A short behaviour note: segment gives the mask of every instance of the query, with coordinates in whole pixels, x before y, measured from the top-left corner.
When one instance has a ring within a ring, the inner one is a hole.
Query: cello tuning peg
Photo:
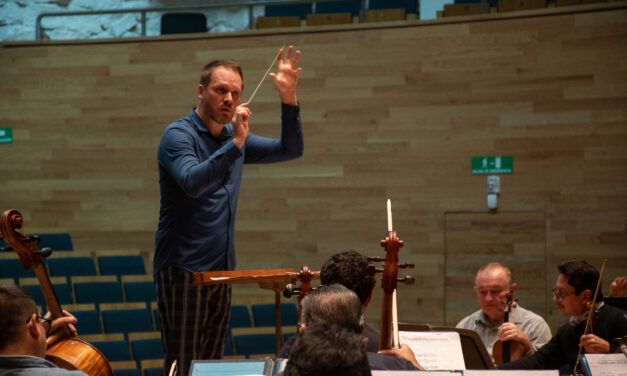
[[[29,235],[27,239],[35,245],[37,245],[41,242],[41,238],[37,235]]]
[[[283,295],[288,298],[300,292],[300,289],[296,287],[292,284],[288,284],[284,287],[283,291]]]
[[[370,262],[384,262],[385,260],[385,259],[379,256],[376,256],[372,257],[367,257],[367,260]]]
[[[383,269],[381,268],[377,268],[375,265],[369,264],[366,269],[367,274],[370,275],[375,275],[378,273],[382,273],[383,271]]]
[[[409,275],[398,279],[398,282],[400,282],[406,285],[410,285],[415,283],[415,278]]]
[[[403,264],[399,264],[399,266],[398,267],[402,269],[410,269],[414,268],[415,265],[410,263],[405,263]]]
[[[50,256],[52,252],[52,250],[50,247],[46,247],[33,253],[35,254],[45,258],[46,257]]]

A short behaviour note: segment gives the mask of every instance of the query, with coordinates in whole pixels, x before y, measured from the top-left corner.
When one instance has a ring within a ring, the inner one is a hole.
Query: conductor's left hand
[[[279,92],[279,95],[282,103],[293,105],[297,105],[296,89],[298,82],[298,77],[303,68],[296,67],[300,56],[300,51],[296,50],[292,58],[293,47],[291,44],[288,48],[287,53],[284,53],[283,49],[280,49],[277,57],[278,63],[278,73],[269,73],[272,79]]]

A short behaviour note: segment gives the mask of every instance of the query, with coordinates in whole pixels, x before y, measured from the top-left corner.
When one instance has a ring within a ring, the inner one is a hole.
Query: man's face
[[[242,80],[239,74],[235,70],[222,66],[218,66],[213,69],[210,80],[206,87],[199,85],[198,92],[198,97],[200,102],[198,108],[201,118],[207,117],[218,124],[225,124],[231,121],[236,108],[239,104],[242,86]]]
[[[581,317],[587,309],[586,303],[589,299],[589,290],[582,291],[580,294],[575,294],[575,288],[569,284],[566,276],[560,274],[557,279],[553,293],[553,300],[560,311],[565,315],[570,316]]]
[[[507,294],[511,291],[511,287],[505,273],[502,269],[493,268],[484,270],[477,274],[475,282],[475,289],[480,307],[485,314],[492,320],[498,320],[502,319],[506,304]]]

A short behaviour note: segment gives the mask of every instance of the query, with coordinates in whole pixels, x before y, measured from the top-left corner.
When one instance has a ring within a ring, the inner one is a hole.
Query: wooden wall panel
[[[534,212],[545,217],[544,239],[547,261],[540,273],[544,278],[547,313],[552,328],[565,320],[550,304],[549,290],[556,278],[555,264],[567,258],[584,258],[599,266],[604,257],[610,258],[606,281],[627,271],[627,49],[627,6],[618,2],[577,8],[556,8],[527,13],[422,22],[303,28],[188,37],[184,36],[113,41],[42,43],[4,43],[0,55],[0,127],[14,127],[14,143],[0,145],[0,209],[17,208],[23,212],[28,232],[71,232],[77,249],[138,249],[146,255],[152,251],[159,206],[156,151],[163,129],[194,107],[200,67],[213,58],[234,58],[243,62],[246,100],[282,44],[293,44],[302,51],[302,72],[298,93],[302,108],[306,149],[303,158],[281,165],[246,166],[240,197],[236,241],[240,269],[299,267],[304,263],[316,270],[330,254],[352,247],[368,255],[384,255],[378,242],[386,236],[385,200],[392,198],[394,226],[403,241],[401,260],[415,263],[416,284],[399,288],[400,318],[404,321],[444,324],[448,289],[468,289],[467,281],[446,284],[446,212],[486,212],[486,177],[470,175],[471,156],[513,155],[514,174],[502,176],[498,212]],[[278,136],[278,97],[269,78],[262,86],[252,104],[251,130],[264,136]],[[235,286],[235,301],[272,300],[273,294],[253,286]],[[377,325],[380,299],[377,293],[366,320]],[[513,263],[509,253],[496,253],[493,260]],[[473,270],[465,278],[472,281]]]

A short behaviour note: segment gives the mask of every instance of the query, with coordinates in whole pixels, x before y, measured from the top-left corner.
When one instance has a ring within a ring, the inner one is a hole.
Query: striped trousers
[[[169,267],[158,272],[155,276],[155,281],[161,328],[162,343],[166,354],[163,371],[163,375],[168,375],[173,361],[177,359],[177,376],[188,376],[191,361],[202,359],[219,359],[223,357],[224,345],[229,323],[231,294],[231,286],[226,284],[193,286],[193,273],[174,267]]]

